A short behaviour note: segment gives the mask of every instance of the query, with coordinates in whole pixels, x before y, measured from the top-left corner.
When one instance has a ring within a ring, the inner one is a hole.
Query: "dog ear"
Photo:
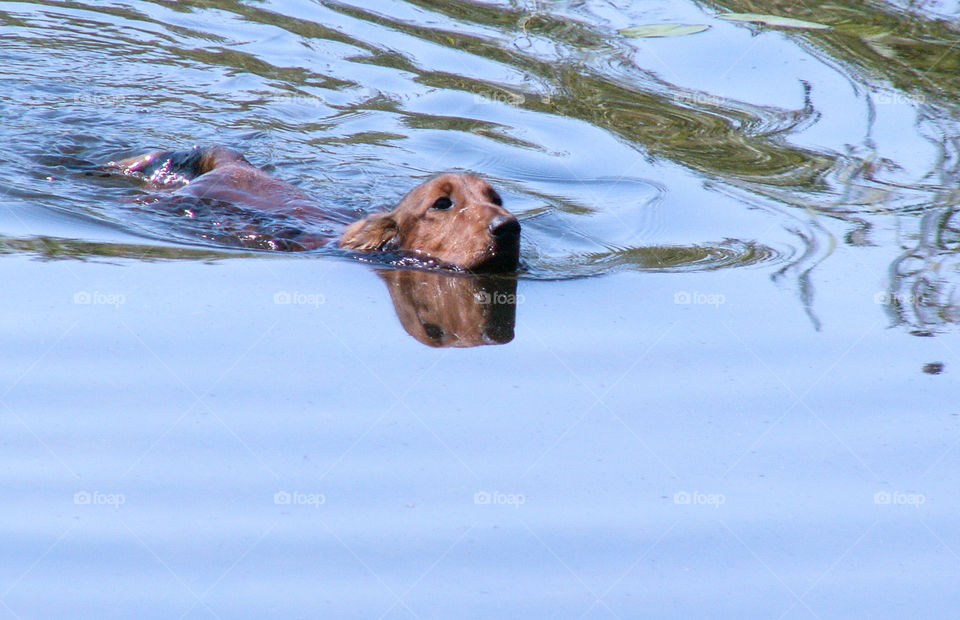
[[[345,230],[338,243],[339,247],[361,251],[373,251],[394,249],[399,245],[398,228],[396,220],[388,213],[374,215],[353,223]]]

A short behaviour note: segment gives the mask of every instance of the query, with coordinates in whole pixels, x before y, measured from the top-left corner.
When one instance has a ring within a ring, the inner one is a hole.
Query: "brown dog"
[[[520,226],[516,218],[503,208],[500,196],[487,182],[471,175],[445,174],[427,181],[410,191],[392,211],[373,215],[348,225],[338,240],[338,247],[361,252],[398,252],[431,259],[452,267],[473,271],[513,272],[518,265]],[[208,204],[241,206],[282,216],[285,224],[297,222],[319,227],[318,232],[307,232],[310,226],[288,226],[279,233],[272,229],[269,244],[257,246],[281,250],[305,250],[314,249],[329,242],[328,224],[345,224],[351,219],[348,213],[314,200],[295,187],[255,167],[234,150],[215,146],[176,152],[155,152],[110,163],[107,167],[161,186],[178,187],[173,195],[180,206],[193,200]],[[256,238],[256,225],[243,227],[244,237]],[[184,206],[180,212],[192,216],[190,209]]]

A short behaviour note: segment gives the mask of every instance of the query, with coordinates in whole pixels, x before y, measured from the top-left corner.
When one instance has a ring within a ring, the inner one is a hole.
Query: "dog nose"
[[[518,237],[520,233],[520,225],[515,217],[508,215],[498,215],[491,220],[488,227],[489,232],[497,239],[508,239]]]

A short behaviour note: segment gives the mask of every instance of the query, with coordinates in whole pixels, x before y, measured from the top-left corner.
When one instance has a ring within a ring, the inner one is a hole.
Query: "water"
[[[835,3],[821,7],[775,2],[407,2],[0,2],[0,270],[6,355],[1,362],[0,617],[665,617],[943,617],[956,607],[959,418],[952,377],[957,371],[960,41],[957,6],[944,2]],[[227,144],[270,172],[357,216],[387,208],[425,177],[450,169],[490,179],[523,225],[522,267],[516,278],[483,279],[389,268],[330,250],[304,255],[271,254],[198,239],[181,220],[149,210],[150,190],[97,168],[120,157],[197,144]],[[630,38],[620,29],[664,22],[710,26],[689,36]],[[720,18],[730,12],[770,14],[828,25],[830,29],[790,28]]]

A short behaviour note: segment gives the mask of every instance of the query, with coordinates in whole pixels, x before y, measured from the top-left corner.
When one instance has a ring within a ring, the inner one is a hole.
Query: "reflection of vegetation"
[[[448,130],[470,132],[490,137],[499,141],[525,148],[536,148],[536,145],[518,139],[498,129],[497,124],[472,119],[444,116],[437,116],[421,114],[405,116],[405,125],[415,129],[425,129]]]
[[[944,324],[960,322],[960,208],[955,205],[929,211],[921,220],[921,234],[915,246],[907,249],[891,266],[891,285],[887,293],[878,293],[876,301],[885,304],[895,324],[913,325],[918,335],[926,335]]]
[[[161,246],[122,244],[47,237],[16,238],[0,236],[0,254],[30,254],[46,260],[69,259],[81,260],[111,258],[118,258],[142,260],[198,260],[209,261],[247,255],[243,253]]]
[[[593,70],[575,58],[559,62],[548,62],[510,46],[457,31],[426,28],[354,7],[330,5],[345,13],[410,35],[505,64],[536,76],[549,85],[550,91],[540,96],[523,96],[516,103],[523,108],[584,120],[645,148],[649,152],[713,175],[777,187],[816,189],[820,175],[831,167],[832,157],[780,143],[774,136],[803,121],[792,116],[777,119],[771,111],[750,110],[747,106],[731,106],[732,102],[696,102],[695,97],[681,98],[650,75],[650,88],[620,83],[607,65]],[[531,20],[529,13],[463,2],[410,1],[458,20],[518,31],[521,25],[526,36],[554,35],[561,32],[577,46],[599,46],[604,37],[585,24],[561,20],[539,13]],[[497,91],[499,85],[434,71],[419,71],[418,81],[431,86],[464,90],[482,95]],[[618,58],[625,66],[630,64],[626,58]],[[636,67],[630,67],[642,75],[647,73]]]
[[[956,25],[946,21],[925,19],[906,13],[902,9],[879,2],[871,3],[849,0],[839,0],[828,3],[800,3],[783,0],[726,0],[704,3],[723,11],[767,13],[814,21],[833,26],[831,30],[803,32],[803,39],[831,57],[846,64],[851,74],[869,82],[885,81],[899,90],[926,101],[955,106],[960,88],[960,53],[957,48],[960,33]]]
[[[936,127],[931,141],[941,153],[923,180],[928,186],[916,185],[902,190],[921,190],[922,204],[901,211],[908,226],[916,225],[919,231],[891,266],[889,291],[877,294],[874,300],[886,306],[895,324],[910,325],[919,336],[928,334],[944,324],[960,322],[960,219],[957,212],[960,201],[960,159],[955,141],[957,104],[960,99],[960,34],[955,23],[919,17],[882,3],[865,3],[842,0],[828,4],[796,3],[774,0],[762,2],[727,0],[708,4],[722,11],[759,11],[821,22],[833,26],[832,30],[803,32],[801,38],[817,52],[841,63],[852,77],[867,87],[893,88],[898,95],[878,95],[878,104],[892,97],[902,103],[922,104],[918,109],[919,121]],[[840,204],[811,206],[847,222],[851,228],[846,238],[848,245],[867,245],[867,233],[874,223],[862,213],[856,214]],[[848,162],[836,177],[846,185],[845,201],[858,194],[853,188],[870,180],[874,171],[870,162]],[[883,214],[885,195],[874,193],[873,215]]]
[[[716,245],[674,246],[648,246],[586,254],[578,260],[566,258],[563,265],[539,267],[547,275],[551,270],[565,273],[567,277],[597,275],[624,267],[653,272],[707,271],[733,267],[748,266],[777,258],[777,253],[770,248],[751,242],[727,241]]]

